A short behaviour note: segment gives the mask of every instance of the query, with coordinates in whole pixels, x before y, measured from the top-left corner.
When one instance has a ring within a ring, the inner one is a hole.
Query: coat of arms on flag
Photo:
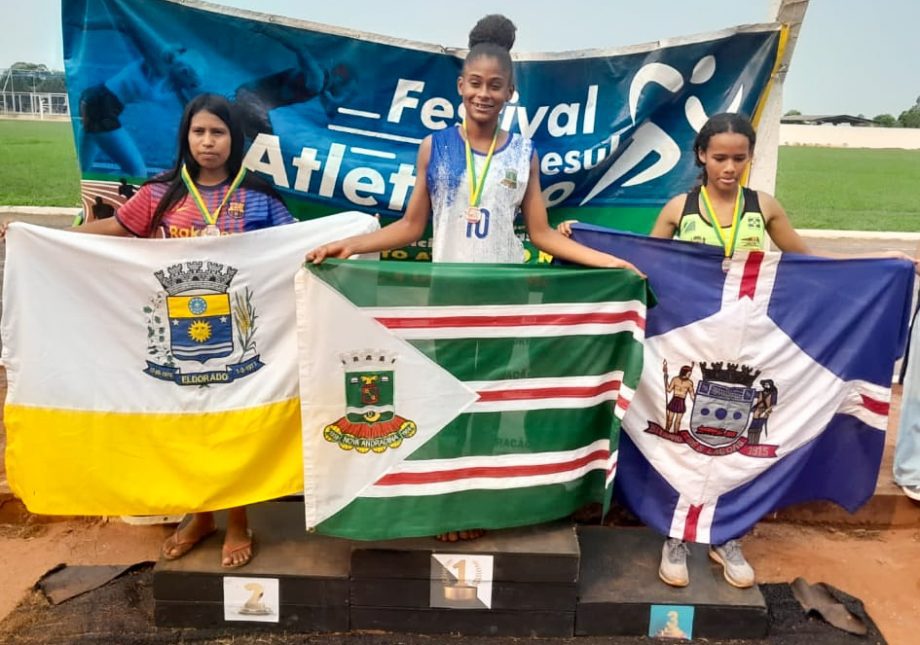
[[[914,272],[909,262],[891,259],[830,259],[789,254],[738,251],[724,264],[721,249],[704,245],[624,234],[585,225],[574,226],[575,240],[626,259],[647,273],[659,304],[649,311],[643,376],[622,427],[617,496],[649,526],[670,537],[719,544],[745,534],[764,515],[795,502],[830,500],[853,512],[871,497],[877,481],[887,425],[893,367],[904,346]]]
[[[398,448],[405,439],[413,437],[418,429],[415,423],[395,414],[395,364],[398,356],[385,351],[364,350],[340,355],[345,374],[345,394],[346,414],[323,429],[323,436],[327,441],[338,444],[343,450],[355,450],[360,453],[374,452],[381,453],[390,448]]]
[[[166,291],[155,294],[144,308],[148,344],[147,352],[154,360],[148,359],[145,373],[159,379],[172,381],[179,385],[203,385],[228,382],[250,375],[264,366],[256,352],[255,336],[257,315],[253,303],[253,291],[247,286],[241,291],[230,293],[229,289],[237,268],[212,261],[188,261],[153,273]],[[183,370],[177,362],[183,361],[203,363],[231,356],[235,352],[234,329],[240,352],[239,360],[217,370],[195,371]]]
[[[694,363],[682,366],[677,376],[669,378],[667,359],[663,363],[665,392],[669,395],[663,408],[664,424],[649,419],[646,432],[676,443],[684,443],[697,452],[709,455],[725,455],[737,452],[754,457],[776,457],[775,446],[762,444],[762,434],[766,435],[766,422],[778,402],[778,393],[771,379],[760,380],[761,389],[755,389],[755,381],[760,373],[749,366],[718,362],[698,364],[701,375],[698,383],[693,380]],[[688,427],[684,430],[683,423],[689,398],[692,408]]]

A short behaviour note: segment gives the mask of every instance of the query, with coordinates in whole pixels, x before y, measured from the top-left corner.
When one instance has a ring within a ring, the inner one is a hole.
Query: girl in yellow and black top
[[[765,249],[767,234],[779,250],[806,254],[810,252],[806,244],[793,228],[784,210],[777,200],[768,194],[742,187],[741,182],[752,158],[756,137],[753,126],[746,117],[724,112],[709,119],[696,137],[693,150],[696,164],[702,168],[701,185],[684,194],[673,197],[661,211],[651,233],[652,237],[671,238],[723,247],[726,257],[730,257],[735,250],[756,251]],[[735,587],[746,588],[755,583],[754,571],[744,557],[739,540],[731,540],[723,545],[712,545],[709,552],[712,559],[724,566],[724,578]],[[663,546],[658,576],[666,583],[673,586],[686,586],[689,582],[686,544],[677,538],[668,538]]]
[[[771,195],[741,187],[741,181],[752,158],[756,137],[751,121],[740,115],[725,113],[714,116],[707,121],[695,139],[693,151],[696,164],[702,168],[701,185],[684,194],[673,196],[662,209],[651,232],[652,237],[671,238],[723,247],[727,258],[737,249],[748,251],[764,250],[767,234],[780,250],[808,254],[808,247],[792,226],[782,206]],[[723,565],[725,578],[733,586],[744,588],[754,585],[754,571],[743,556],[739,540],[731,540],[724,545],[711,545],[710,557]],[[669,585],[681,587],[689,584],[687,561],[688,548],[684,542],[675,538],[668,538],[663,546],[659,577]],[[570,221],[559,225],[560,233],[570,234]]]
[[[806,244],[793,228],[782,206],[771,195],[741,187],[740,182],[752,158],[756,136],[750,121],[742,115],[726,113],[716,115],[709,119],[700,131],[694,143],[694,159],[701,169],[702,184],[688,193],[676,196],[665,205],[659,215],[651,233],[651,237],[672,238],[724,247],[728,257],[736,250],[764,250],[767,234],[779,250],[806,254],[810,252]]]
[[[767,235],[781,251],[810,254],[809,248],[793,228],[784,209],[774,197],[766,193],[742,187],[741,182],[752,159],[756,137],[753,126],[747,118],[739,114],[723,113],[711,117],[701,129],[694,143],[693,151],[696,164],[702,168],[700,185],[689,192],[672,198],[661,211],[651,233],[652,237],[671,238],[723,247],[725,257],[731,257],[735,250],[754,251],[765,249]],[[722,565],[725,579],[733,586],[743,588],[753,586],[755,579],[754,571],[744,557],[739,540],[735,539],[720,545],[711,545],[709,552],[710,558]],[[686,562],[687,547],[680,539],[668,538],[663,546],[659,577],[671,586],[685,586],[690,582]],[[918,263],[901,252],[880,252],[861,257],[898,257]],[[837,254],[821,254],[838,258]]]
[[[732,233],[731,223],[727,232],[723,226],[719,232],[701,213],[700,203],[706,204],[705,199],[711,199],[711,192],[707,190],[707,197],[703,196],[703,186],[692,189],[687,195],[677,229],[677,238],[684,241],[720,246],[725,235],[719,236],[720,233]],[[764,250],[766,233],[764,217],[761,211],[758,192],[747,188],[742,188],[738,195],[742,209],[733,236],[733,250],[753,251]],[[707,209],[708,213],[712,207],[711,205]]]
[[[723,113],[711,117],[701,129],[694,143],[693,151],[696,164],[701,167],[701,185],[669,200],[660,212],[650,236],[721,246],[727,259],[737,250],[752,251],[765,250],[767,236],[780,251],[811,254],[808,247],[792,226],[785,211],[778,201],[769,194],[742,187],[741,182],[752,159],[756,138],[753,126],[747,118],[739,114]],[[754,571],[742,553],[738,539],[710,547],[710,557],[724,566],[724,577],[731,585],[741,588],[752,587],[755,581]],[[659,576],[668,585],[681,587],[689,584],[686,543],[670,537],[663,545]],[[898,251],[862,255],[862,257],[896,257],[918,262]],[[571,234],[571,220],[559,225],[559,231],[567,235]],[[841,257],[830,253],[821,255]]]

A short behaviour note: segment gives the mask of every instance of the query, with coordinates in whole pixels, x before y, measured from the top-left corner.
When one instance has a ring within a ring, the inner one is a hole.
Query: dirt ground
[[[868,612],[891,644],[913,645],[920,625],[920,529],[894,529],[878,531],[859,529],[840,530],[829,527],[810,527],[771,522],[760,524],[745,543],[746,552],[757,572],[759,582],[787,582],[801,576],[812,582],[826,582],[863,600]],[[131,563],[156,559],[160,543],[169,531],[163,527],[136,527],[113,521],[78,519],[44,524],[32,522],[16,526],[6,525],[0,532],[0,562],[4,583],[0,589],[0,620],[12,611],[42,574],[59,563],[78,564]]]
[[[860,599],[889,642],[895,645],[916,644],[920,622],[920,523],[907,528],[837,528],[825,525],[812,526],[766,521],[760,523],[745,541],[746,554],[757,572],[759,582],[790,582],[800,576],[811,582],[826,582]],[[171,529],[162,526],[144,527],[130,526],[115,518],[76,518],[52,521],[25,513],[16,502],[8,502],[0,512],[0,621],[10,613],[45,572],[58,564],[127,564],[157,559],[160,544]],[[890,488],[890,454],[884,466],[879,488]],[[897,428],[898,399],[895,395],[890,429]],[[0,484],[5,484],[4,471],[0,461]],[[0,448],[4,448],[3,431],[0,425]],[[5,391],[5,380],[0,372],[0,385]],[[915,510],[920,516],[920,504]]]

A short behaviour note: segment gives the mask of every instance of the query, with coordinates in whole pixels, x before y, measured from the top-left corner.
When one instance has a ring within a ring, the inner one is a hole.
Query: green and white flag
[[[591,501],[609,504],[615,470],[620,421],[634,393],[641,371],[647,297],[646,283],[628,271],[559,267],[331,261],[303,269],[296,278],[304,457],[306,526],[319,532],[356,539],[382,539],[425,535],[470,528],[498,528],[530,524],[562,517]]]

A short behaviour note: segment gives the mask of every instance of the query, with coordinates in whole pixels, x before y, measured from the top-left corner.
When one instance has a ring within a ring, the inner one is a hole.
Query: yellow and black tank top
[[[735,246],[736,250],[752,251],[765,250],[765,221],[761,212],[758,195],[755,190],[743,188],[743,210],[739,223],[739,228]],[[721,246],[721,242],[711,224],[700,215],[700,188],[695,188],[688,193],[678,226],[676,238],[685,241]],[[726,237],[731,227],[726,225],[722,229]]]

